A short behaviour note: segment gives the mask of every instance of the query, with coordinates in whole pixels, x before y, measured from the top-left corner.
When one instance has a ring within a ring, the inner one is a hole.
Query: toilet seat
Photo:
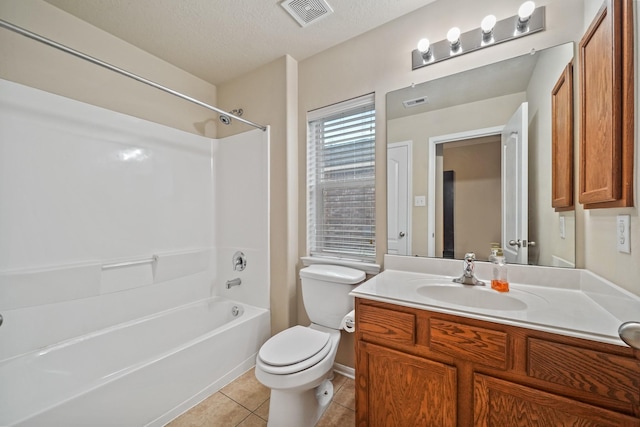
[[[268,373],[280,375],[285,375],[301,371],[315,365],[329,354],[331,347],[330,334],[325,332],[298,325],[281,332],[269,339],[260,349],[258,357],[261,362],[261,369]]]

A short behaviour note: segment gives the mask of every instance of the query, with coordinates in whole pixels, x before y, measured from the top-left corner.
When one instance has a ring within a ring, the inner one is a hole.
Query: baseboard
[[[354,379],[355,379],[355,369],[347,366],[336,363],[334,363],[333,370],[337,373],[349,378]]]

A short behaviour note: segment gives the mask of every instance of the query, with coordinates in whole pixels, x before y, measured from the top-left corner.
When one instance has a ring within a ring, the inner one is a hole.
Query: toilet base
[[[333,392],[332,384],[330,387],[329,396],[323,396],[319,398],[317,395],[319,388],[323,387],[323,383],[319,386],[305,391],[291,392],[284,390],[271,389],[268,423],[267,427],[314,427],[318,421],[328,407],[330,403]]]

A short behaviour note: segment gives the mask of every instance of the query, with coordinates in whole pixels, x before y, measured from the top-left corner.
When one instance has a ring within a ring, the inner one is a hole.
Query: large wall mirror
[[[575,267],[575,213],[571,210],[557,212],[552,206],[552,92],[574,55],[574,43],[554,47],[387,93],[387,176],[388,254],[462,259],[465,252],[475,252],[478,260],[487,260],[493,242],[502,246],[509,261],[524,264],[569,267]]]

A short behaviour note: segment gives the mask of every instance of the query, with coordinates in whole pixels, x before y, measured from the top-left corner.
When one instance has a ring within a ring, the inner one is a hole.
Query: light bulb
[[[448,31],[447,36],[447,40],[453,45],[457,44],[459,41],[460,33],[461,33],[459,28],[457,27],[453,27]]]
[[[521,22],[527,21],[533,13],[535,9],[535,3],[532,1],[525,1],[520,7],[518,11],[518,15]]]
[[[423,54],[428,52],[430,48],[430,43],[428,39],[426,38],[422,38],[418,43],[417,48],[419,52]]]
[[[493,15],[487,15],[481,22],[481,28],[483,33],[490,33],[493,29],[497,21],[495,16]]]

